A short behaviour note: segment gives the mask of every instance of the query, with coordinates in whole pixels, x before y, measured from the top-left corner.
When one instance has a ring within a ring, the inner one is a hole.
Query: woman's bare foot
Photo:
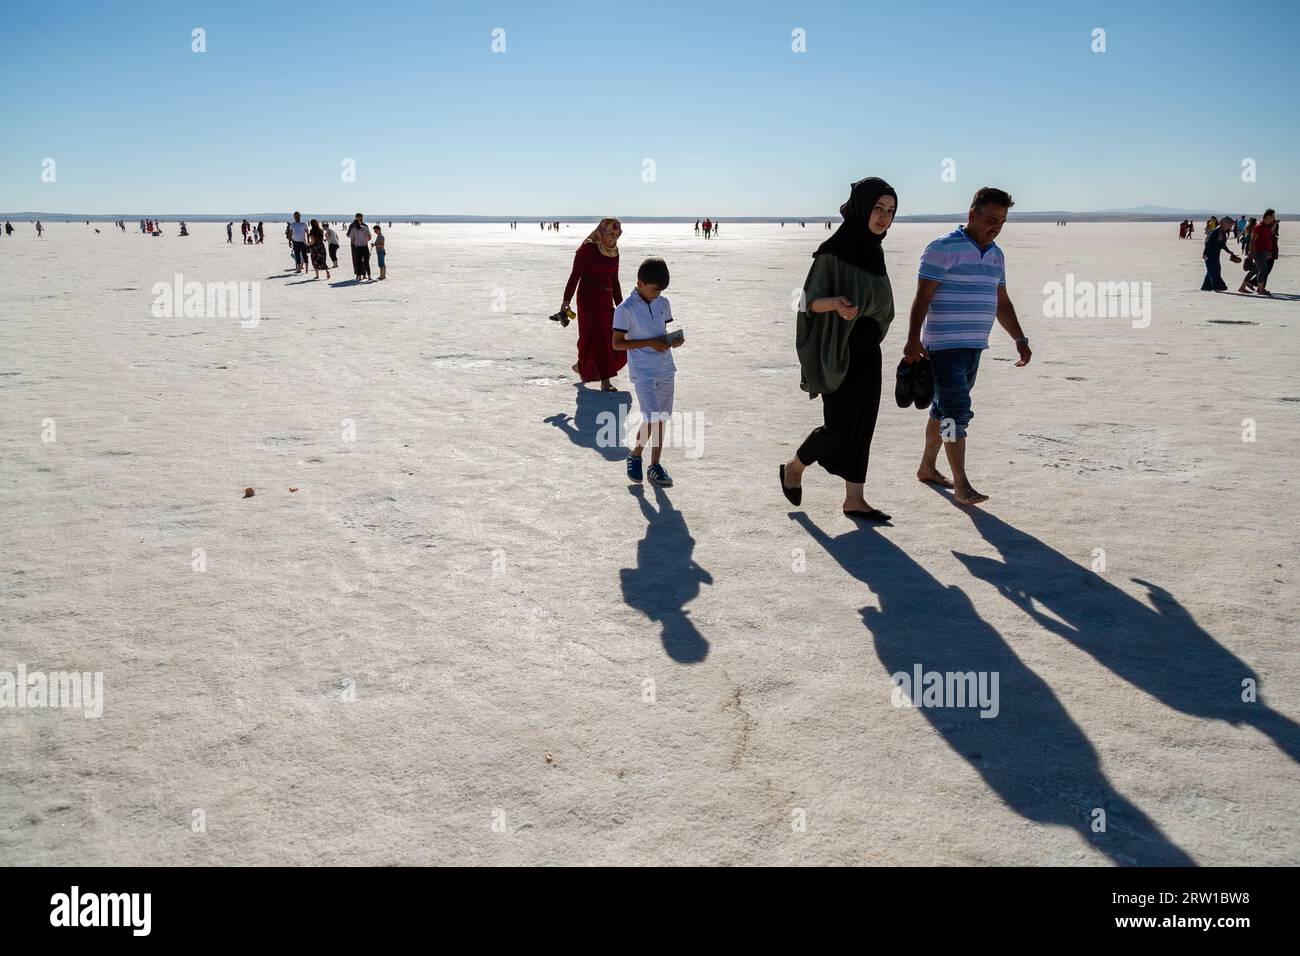
[[[783,486],[790,488],[797,488],[801,487],[801,478],[805,467],[796,456],[786,463],[784,473]]]
[[[918,480],[924,483],[933,484],[950,489],[954,487],[952,481],[938,471],[936,467],[923,465],[919,469],[917,473]]]
[[[954,498],[959,504],[968,505],[976,505],[988,500],[988,496],[980,493],[973,488],[968,482],[955,487],[954,494]]]

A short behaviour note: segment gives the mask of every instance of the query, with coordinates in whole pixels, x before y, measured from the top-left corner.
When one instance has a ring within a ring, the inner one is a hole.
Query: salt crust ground
[[[790,305],[822,230],[733,225],[708,244],[678,226],[629,226],[623,241],[624,290],[643,255],[665,255],[674,273],[669,295],[689,342],[678,354],[678,409],[704,418],[699,458],[669,450],[676,488],[630,494],[619,451],[596,446],[598,415],[617,406],[572,384],[574,333],[550,323],[582,227],[551,235],[525,226],[393,226],[389,282],[335,287],[286,274],[286,247],[225,245],[222,226],[197,225],[186,240],[55,223],[38,243],[27,224],[0,244],[0,493],[3,497],[0,669],[103,671],[103,719],[50,711],[0,710],[0,862],[52,864],[734,863],[755,864],[1300,864],[1300,654],[1296,643],[1298,304],[1200,293],[1199,243],[1177,241],[1173,225],[1012,225],[1004,234],[1010,286],[1036,350],[1026,370],[1000,335],[981,368],[971,440],[971,473],[992,501],[970,514],[914,480],[923,413],[882,405],[867,495],[895,516],[894,527],[859,531],[840,515],[837,481],[810,470],[801,513],[779,497],[775,470],[820,415],[798,390]],[[998,670],[1001,715],[894,708],[888,675],[918,663],[937,670]],[[179,273],[190,281],[260,281],[262,321],[254,330],[226,318],[154,318],[152,286]],[[1075,280],[1151,282],[1153,322],[1142,331],[1121,319],[1044,319],[1043,285]],[[900,318],[885,343],[887,381],[902,346],[919,251],[943,227],[899,224],[886,242]],[[1295,257],[1283,257],[1271,287],[1297,292]],[[1239,701],[1246,678],[1259,681],[1260,703]],[[1108,810],[1106,834],[1089,829],[1096,807]]]

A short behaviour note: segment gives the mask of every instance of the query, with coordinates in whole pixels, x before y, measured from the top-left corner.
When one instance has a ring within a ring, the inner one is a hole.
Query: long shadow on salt
[[[1092,846],[1120,865],[1195,865],[1191,858],[1168,838],[1153,821],[1115,789],[1102,770],[1097,751],[1045,682],[1020,660],[1000,634],[978,614],[971,600],[960,588],[943,584],[875,528],[865,527],[832,538],[800,512],[790,516],[850,574],[867,585],[877,597],[880,608],[864,607],[860,612],[887,675],[923,673],[966,674],[997,675],[996,717],[992,708],[952,705],[953,701],[896,711],[899,720],[927,719],[951,749],[964,759],[1009,807],[1029,821],[1072,828]],[[1105,821],[1105,832],[1094,832],[1095,821]],[[889,684],[882,678],[879,693],[889,693]]]
[[[708,655],[709,645],[690,620],[685,606],[700,595],[701,584],[714,584],[711,575],[693,560],[694,539],[690,534],[681,512],[674,508],[663,488],[653,485],[657,508],[652,508],[641,485],[630,489],[648,522],[645,537],[637,544],[637,566],[633,569],[622,569],[619,573],[625,603],[660,624],[663,648],[674,661],[685,664],[701,662]]]
[[[1255,727],[1292,759],[1300,762],[1300,724],[1263,703],[1261,680],[1255,671],[1216,641],[1166,589],[1138,578],[1131,579],[1146,588],[1150,607],[1038,539],[978,508],[967,511],[979,534],[1000,553],[1002,560],[955,554],[973,575],[990,583],[1043,628],[1071,642],[1122,679],[1179,712],[1196,717]]]
[[[603,392],[598,389],[577,386],[576,411],[572,417],[560,412],[543,420],[555,426],[577,446],[597,451],[608,461],[623,461],[627,458],[628,450],[623,440],[624,430],[630,403],[630,396],[624,392]]]

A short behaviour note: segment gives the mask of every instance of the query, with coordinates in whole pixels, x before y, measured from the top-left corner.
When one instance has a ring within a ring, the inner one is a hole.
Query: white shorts
[[[645,422],[650,423],[669,419],[672,414],[675,376],[671,375],[636,380],[632,382],[636,392],[642,417]]]

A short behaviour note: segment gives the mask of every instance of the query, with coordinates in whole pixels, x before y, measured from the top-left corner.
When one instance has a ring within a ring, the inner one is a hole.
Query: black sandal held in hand
[[[785,468],[785,464],[779,465],[779,474],[781,483],[782,491],[786,499],[792,504],[799,507],[801,504],[802,487],[787,487],[784,482]]]

